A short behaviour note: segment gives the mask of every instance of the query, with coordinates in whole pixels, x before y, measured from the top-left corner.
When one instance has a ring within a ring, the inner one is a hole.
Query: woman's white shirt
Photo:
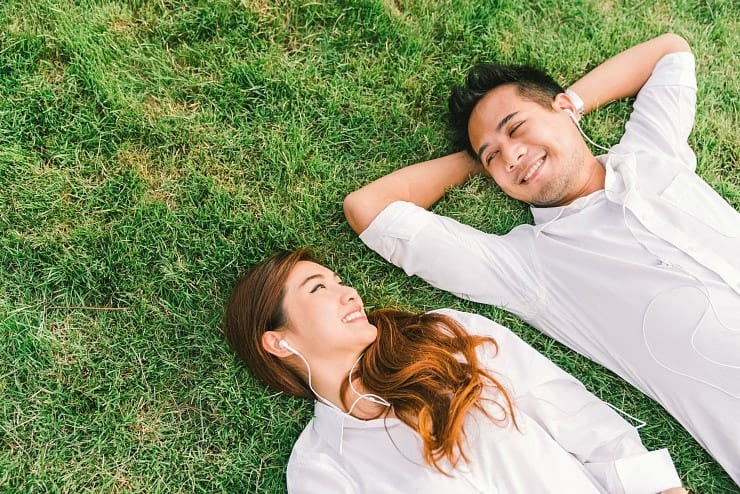
[[[315,406],[315,415],[295,444],[288,464],[287,481],[289,493],[453,493],[653,493],[682,485],[666,449],[649,452],[642,445],[637,431],[610,407],[585,389],[582,384],[525,343],[509,330],[482,316],[446,309],[437,312],[450,316],[463,325],[470,333],[493,337],[498,344],[498,353],[492,345],[481,345],[478,350],[482,365],[494,373],[509,391],[514,401],[518,429],[511,424],[501,427],[478,412],[470,412],[465,423],[468,463],[460,462],[456,468],[444,468],[452,475],[446,476],[424,464],[421,439],[413,430],[395,418],[362,421],[341,413],[319,402]],[[497,415],[497,409],[490,408],[491,415]]]

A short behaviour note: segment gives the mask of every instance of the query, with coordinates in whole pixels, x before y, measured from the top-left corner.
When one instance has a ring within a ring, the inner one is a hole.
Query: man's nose
[[[513,143],[508,146],[502,150],[502,156],[504,159],[506,167],[506,171],[509,172],[513,171],[520,163],[522,159],[525,154],[525,150],[523,146],[517,143]]]

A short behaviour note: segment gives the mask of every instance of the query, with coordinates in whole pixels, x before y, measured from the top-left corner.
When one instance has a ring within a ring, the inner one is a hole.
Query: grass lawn
[[[644,2],[589,0],[358,0],[354,1],[232,0],[3,0],[0,9],[0,492],[285,492],[283,472],[294,440],[311,415],[312,404],[276,395],[254,381],[224,343],[220,330],[223,303],[238,275],[276,249],[309,245],[374,307],[393,305],[422,311],[445,306],[482,313],[508,326],[581,380],[596,394],[649,424],[640,431],[648,448],[669,447],[684,482],[695,494],[740,492],[726,474],[662,408],[610,373],[543,336],[503,311],[456,299],[400,272],[363,246],[344,221],[340,202],[353,189],[398,167],[449,153],[445,124],[447,91],[477,61],[530,62],[550,70],[565,86],[610,55],[669,30],[685,36],[696,53],[699,90],[697,119],[691,141],[698,157],[698,172],[736,208],[740,210],[740,170],[738,166],[740,9],[734,0],[659,0]],[[489,181],[477,179],[449,194],[435,209],[488,231],[502,233],[531,218],[525,206],[503,197]],[[585,118],[585,128],[598,143],[616,143],[630,106],[620,101]]]

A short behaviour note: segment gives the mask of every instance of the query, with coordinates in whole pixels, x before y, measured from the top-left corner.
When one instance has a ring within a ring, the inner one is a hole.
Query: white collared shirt
[[[532,208],[536,225],[520,225],[504,236],[491,235],[401,201],[387,206],[360,236],[368,246],[407,272],[461,297],[505,308],[554,338],[607,367],[662,404],[707,449],[740,485],[740,364],[740,215],[694,173],[695,157],[687,143],[694,116],[695,93],[694,62],[691,53],[676,53],[663,57],[638,95],[622,141],[599,160],[606,168],[605,188],[559,208]]]
[[[468,441],[465,451],[470,462],[449,470],[449,478],[427,466],[423,461],[421,439],[413,430],[395,418],[361,421],[317,402],[314,417],[294,446],[287,470],[288,489],[291,494],[325,492],[330,493],[394,493],[455,494],[478,493],[654,493],[681,484],[667,450],[648,452],[643,446],[636,431],[611,408],[586,390],[580,382],[556,366],[507,329],[481,316],[447,309],[440,312],[454,318],[472,333],[493,337],[498,345],[498,354],[489,343],[478,348],[481,364],[501,378],[514,400],[519,428],[497,425],[478,412],[471,412],[464,425]],[[492,415],[499,416],[500,412],[492,408]]]

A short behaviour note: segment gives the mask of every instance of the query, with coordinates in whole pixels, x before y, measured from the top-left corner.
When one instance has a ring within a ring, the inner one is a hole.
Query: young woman
[[[334,272],[318,263],[307,250],[274,254],[238,282],[228,303],[225,316],[226,335],[229,343],[257,377],[273,388],[291,395],[316,399],[315,415],[295,444],[286,472],[289,493],[339,492],[344,493],[564,493],[685,493],[666,449],[648,453],[634,428],[576,381],[505,328],[481,316],[447,309],[418,315],[385,308],[365,315],[361,298],[354,289],[344,285]]]

